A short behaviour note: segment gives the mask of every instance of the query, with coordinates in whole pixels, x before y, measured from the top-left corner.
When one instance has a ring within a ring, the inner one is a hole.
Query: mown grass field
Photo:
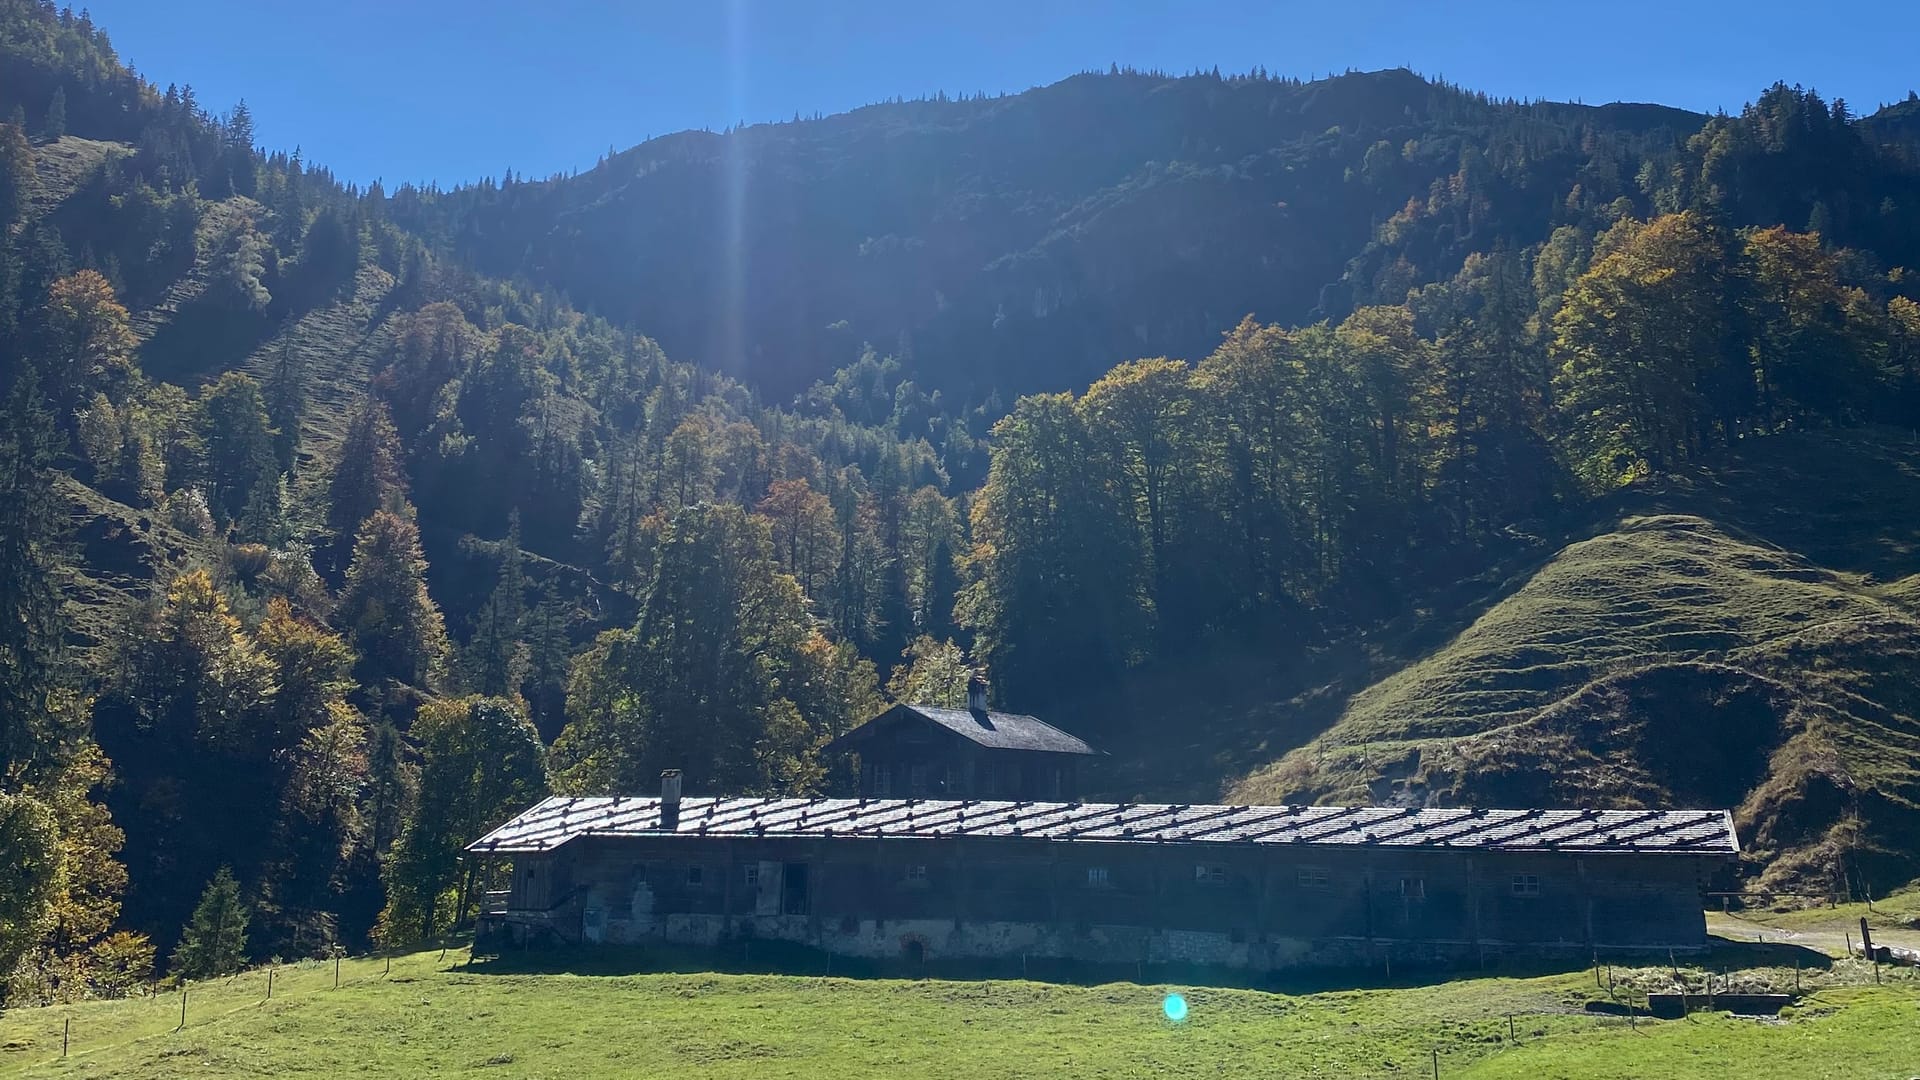
[[[491,1077],[935,1078],[1276,1076],[1283,1077],[1413,1077],[1431,1075],[1436,1057],[1443,1077],[1685,1077],[1741,1074],[1771,1077],[1908,1077],[1920,1071],[1920,978],[1891,970],[1877,989],[1862,964],[1806,972],[1808,996],[1779,1022],[1698,1013],[1684,1021],[1627,1020],[1585,1012],[1586,1002],[1610,996],[1587,971],[1528,978],[1484,977],[1413,986],[1279,995],[1247,990],[1133,985],[1070,986],[1018,981],[864,980],[786,975],[653,973],[627,975],[495,973],[457,951],[423,953],[343,962],[338,990],[325,962],[278,969],[270,1002],[263,970],[189,988],[184,1030],[178,995],[17,1011],[0,1018],[0,1075],[149,1077],[477,1075]],[[1734,978],[1741,988],[1787,977],[1760,953],[1734,951],[1750,965]],[[1663,969],[1614,969],[1622,1001],[1668,976]],[[1186,1022],[1170,1023],[1160,1012],[1165,993],[1178,990],[1192,1005]],[[62,1026],[71,1018],[72,1046],[60,1057]]]

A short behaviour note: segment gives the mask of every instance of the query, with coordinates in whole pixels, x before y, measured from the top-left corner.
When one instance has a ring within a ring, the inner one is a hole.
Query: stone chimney
[[[660,826],[662,831],[677,831],[681,799],[682,774],[680,769],[669,769],[662,772],[661,777]]]
[[[970,676],[967,689],[968,708],[970,712],[983,714],[987,712],[988,706],[987,698],[988,684],[985,679],[978,671]]]

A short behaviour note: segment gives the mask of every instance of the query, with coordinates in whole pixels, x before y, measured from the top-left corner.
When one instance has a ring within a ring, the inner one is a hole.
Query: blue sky
[[[245,97],[265,146],[303,151],[347,180],[464,182],[510,169],[533,176],[591,166],[600,153],[672,131],[838,111],[898,95],[1015,91],[1114,63],[1175,71],[1265,69],[1298,76],[1403,65],[1501,96],[1652,101],[1698,109],[1737,108],[1775,78],[1811,85],[1865,113],[1920,86],[1920,3],[1871,0],[1833,8],[1772,0],[1566,3],[1450,0],[1091,2],[1084,0],[696,0],[674,4],[565,0],[86,0],[124,59],[160,85],[189,82],[216,112]]]

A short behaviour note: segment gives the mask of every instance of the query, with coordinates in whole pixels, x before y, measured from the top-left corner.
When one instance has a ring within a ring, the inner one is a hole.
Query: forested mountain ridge
[[[1117,72],[1081,75],[1015,96],[880,104],[837,116],[653,139],[576,176],[482,184],[446,193],[398,190],[394,214],[491,272],[537,280],[608,316],[647,327],[672,354],[735,373],[781,399],[842,367],[852,345],[867,340],[898,354],[904,379],[966,404],[1085,385],[1121,355],[1202,356],[1243,315],[1290,324],[1333,318],[1455,274],[1468,254],[1536,243],[1558,225],[1595,225],[1621,197],[1638,206],[1686,206],[1689,142],[1712,118],[1662,106],[1502,102],[1395,70],[1318,80]],[[1734,207],[1737,223],[1806,224],[1817,202],[1847,243],[1882,231],[1881,199],[1913,205],[1913,179],[1835,169],[1767,180],[1769,190],[1792,190],[1786,205]]]
[[[346,187],[297,156],[257,151],[244,105],[215,117],[187,89],[147,85],[83,14],[0,0],[0,541],[0,831],[21,857],[0,918],[0,963],[19,999],[111,993],[145,962],[196,975],[254,956],[431,936],[472,909],[458,846],[544,791],[643,791],[668,766],[704,790],[806,792],[845,786],[818,748],[892,699],[947,701],[983,663],[1003,704],[1044,714],[1116,753],[1101,794],[1197,800],[1219,796],[1636,803],[1724,796],[1762,836],[1754,869],[1813,889],[1878,889],[1913,877],[1908,707],[1884,684],[1909,638],[1898,557],[1863,581],[1840,553],[1898,544],[1916,519],[1893,467],[1869,507],[1788,543],[1736,535],[1773,493],[1751,484],[1718,505],[1646,501],[1837,434],[1821,488],[1845,488],[1851,455],[1880,460],[1920,422],[1920,310],[1912,277],[1920,183],[1899,105],[1866,122],[1807,91],[1776,85],[1738,116],[1699,117],[1653,106],[1513,105],[1391,71],[1322,81],[1095,74],[1004,100],[903,102],[813,121],[659,139],[578,177],[434,192]],[[1650,602],[1617,582],[1665,559],[1728,624],[1625,650],[1554,629],[1551,598],[1597,590],[1624,620]],[[1652,751],[1675,709],[1724,698],[1740,739],[1802,750],[1709,791]],[[1526,685],[1499,708],[1431,691],[1457,669]],[[1537,772],[1567,740],[1617,756],[1617,771]],[[1798,605],[1867,636],[1794,635]],[[1537,686],[1531,635],[1566,649]],[[1487,732],[1525,744],[1511,760],[1483,754]],[[1629,734],[1610,742],[1578,726],[1611,717]]]

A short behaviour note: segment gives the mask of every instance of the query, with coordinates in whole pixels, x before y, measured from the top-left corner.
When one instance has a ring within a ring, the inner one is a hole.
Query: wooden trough
[[[1793,995],[1781,994],[1727,993],[1707,994],[1656,993],[1648,995],[1648,1009],[1653,1016],[1664,1019],[1682,1019],[1690,1012],[1706,1010],[1718,1011],[1723,1010],[1737,1015],[1760,1016],[1775,1016],[1793,1001]]]

